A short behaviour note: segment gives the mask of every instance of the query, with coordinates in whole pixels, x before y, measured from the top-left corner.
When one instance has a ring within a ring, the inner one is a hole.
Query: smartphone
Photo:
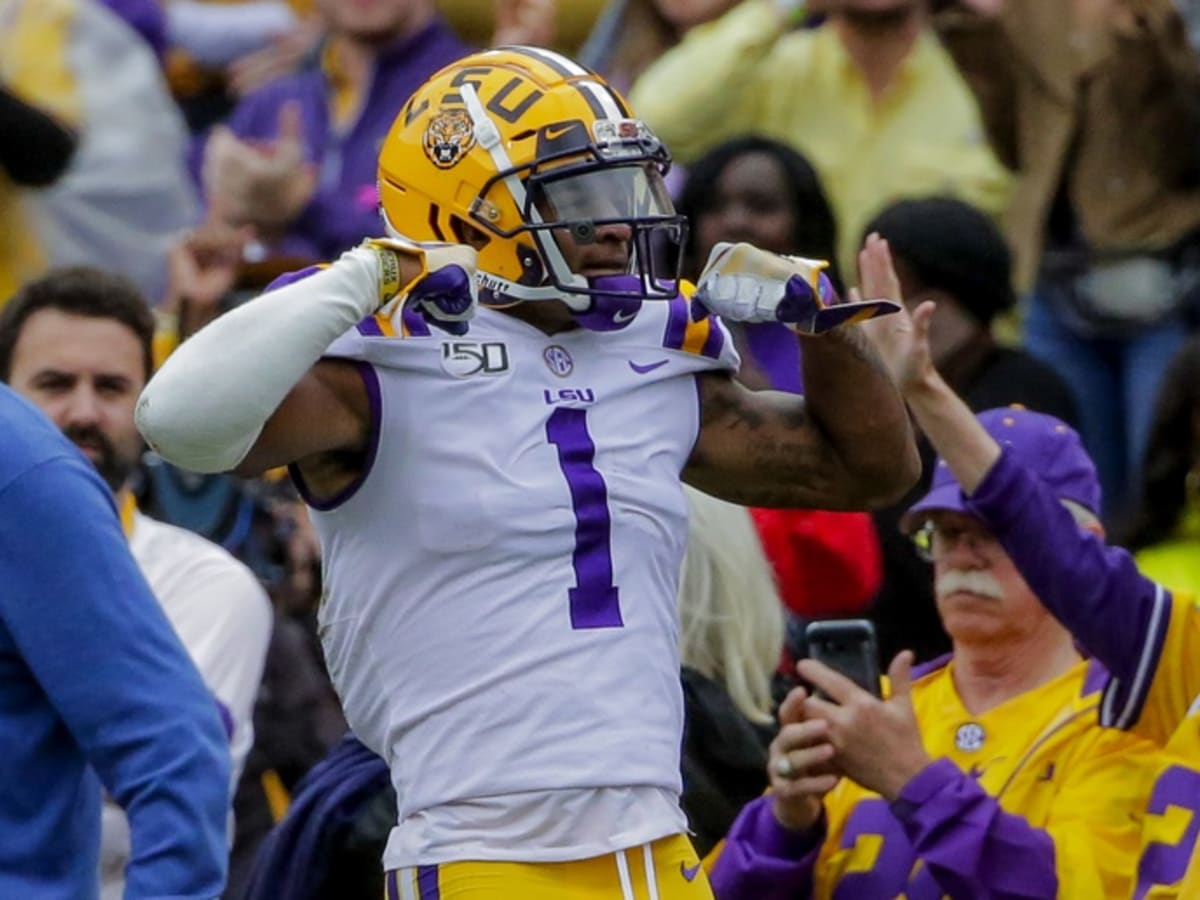
[[[863,688],[877,697],[882,697],[881,676],[876,637],[873,623],[864,619],[831,619],[814,621],[808,624],[805,633],[808,657],[819,661],[849,678]]]

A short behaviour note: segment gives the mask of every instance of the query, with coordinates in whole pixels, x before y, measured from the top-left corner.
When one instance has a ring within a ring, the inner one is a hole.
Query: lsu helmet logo
[[[476,142],[474,131],[469,115],[465,109],[444,109],[430,119],[423,136],[423,147],[428,157],[438,168],[447,169],[456,165],[472,148]]]

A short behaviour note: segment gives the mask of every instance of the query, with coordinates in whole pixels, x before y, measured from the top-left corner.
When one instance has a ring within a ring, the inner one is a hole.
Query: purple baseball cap
[[[1038,475],[1060,500],[1071,500],[1098,516],[1101,508],[1101,491],[1097,472],[1076,431],[1056,417],[1031,411],[1019,405],[984,411],[976,416],[987,431],[1010,455],[1013,460]],[[925,519],[924,513],[936,510],[968,512],[962,490],[946,463],[938,456],[930,490],[903,515],[900,525],[903,533],[911,533],[921,527]]]

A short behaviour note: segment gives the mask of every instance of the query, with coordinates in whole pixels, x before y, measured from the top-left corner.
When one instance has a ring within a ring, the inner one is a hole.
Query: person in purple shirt
[[[1098,712],[1100,724],[1144,736],[1167,752],[1147,796],[1140,853],[1133,870],[1133,898],[1200,897],[1200,649],[1200,605],[1194,595],[1168,589],[1143,575],[1126,549],[1105,544],[1102,526],[1093,521],[1079,528],[1075,511],[1065,509],[1046,470],[1063,465],[1061,459],[1045,454],[1031,460],[1023,441],[983,426],[934,371],[930,357],[929,326],[934,304],[926,302],[914,311],[910,330],[891,343],[876,342],[919,425],[941,456],[943,477],[951,477],[964,510],[987,526],[1050,613],[1067,627],[1078,644],[1109,670]],[[1071,431],[1077,463],[1096,470]],[[1030,418],[1028,411],[1013,418]]]
[[[255,228],[260,255],[312,261],[329,259],[381,231],[376,190],[379,147],[397,113],[417,86],[439,69],[475,49],[461,41],[430,0],[374,0],[354,3],[318,0],[329,29],[319,67],[271,82],[239,103],[226,126],[217,126],[201,147],[200,177],[211,215],[230,224]]]
[[[192,155],[212,218],[230,225],[252,227],[257,239],[246,249],[248,261],[281,260],[281,270],[337,257],[340,253],[381,232],[376,184],[379,150],[393,119],[415,89],[436,71],[476,49],[460,39],[431,0],[318,0],[317,6],[327,22],[328,33],[317,68],[273,81],[244,98],[235,108],[227,124],[215,127]],[[537,43],[552,33],[554,7],[545,0],[497,0],[494,42]]]

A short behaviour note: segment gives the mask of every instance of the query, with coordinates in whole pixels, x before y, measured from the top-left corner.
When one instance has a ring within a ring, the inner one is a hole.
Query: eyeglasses
[[[927,520],[913,535],[912,539],[919,556],[924,560],[931,563],[936,556],[943,556],[961,542],[966,541],[973,553],[984,553],[994,540],[987,532],[977,528],[949,525],[938,526],[931,520]]]

